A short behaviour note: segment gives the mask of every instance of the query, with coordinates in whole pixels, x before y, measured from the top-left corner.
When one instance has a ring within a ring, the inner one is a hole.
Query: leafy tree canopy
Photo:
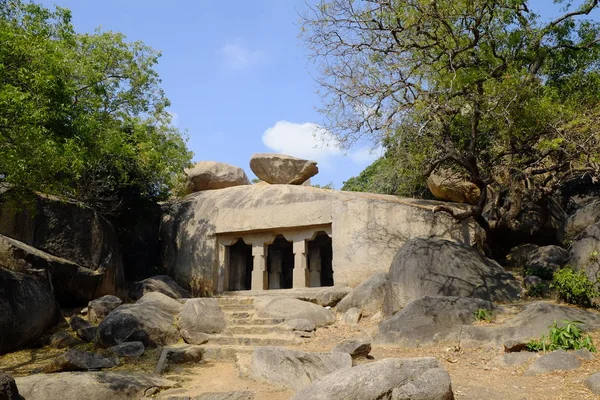
[[[392,162],[396,175],[427,176],[437,169],[449,168],[461,173],[482,190],[479,204],[460,214],[447,207],[439,208],[461,219],[472,217],[489,233],[516,229],[532,206],[547,203],[566,181],[584,175],[599,178],[600,73],[600,24],[586,16],[598,7],[598,0],[556,0],[544,6],[550,14],[558,15],[555,19],[546,21],[532,11],[527,0],[322,0],[303,17],[302,34],[312,56],[318,63],[327,128],[348,146],[365,136],[392,149],[387,159],[377,161],[373,169]]]
[[[56,193],[81,200],[110,215],[122,213],[133,199],[158,200],[168,195],[190,160],[192,154],[186,149],[184,135],[171,125],[171,117],[167,110],[169,101],[160,87],[161,82],[155,69],[160,53],[140,42],[129,43],[121,33],[97,31],[93,34],[79,34],[74,31],[69,10],[58,7],[53,11],[36,4],[17,0],[0,0],[0,180],[14,188]]]

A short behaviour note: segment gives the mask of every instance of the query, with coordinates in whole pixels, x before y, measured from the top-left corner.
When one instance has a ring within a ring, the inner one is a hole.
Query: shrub
[[[552,287],[556,289],[559,298],[568,303],[579,305],[587,307],[591,306],[592,299],[600,295],[596,289],[593,282],[588,279],[584,272],[579,271],[577,272],[569,267],[563,269],[554,273],[554,282]]]
[[[550,335],[542,335],[540,339],[530,341],[527,345],[527,350],[536,352],[541,351],[568,350],[578,350],[584,348],[592,352],[597,352],[590,335],[583,335],[579,327],[582,323],[581,321],[573,321],[563,320],[564,326],[559,327],[556,321],[550,328]]]
[[[476,321],[480,321],[491,322],[493,318],[492,310],[491,312],[490,310],[483,308],[478,308],[474,313],[474,317]]]
[[[548,293],[549,289],[548,285],[544,283],[540,283],[540,284],[533,285],[528,288],[526,292],[526,296],[533,298],[545,297]]]

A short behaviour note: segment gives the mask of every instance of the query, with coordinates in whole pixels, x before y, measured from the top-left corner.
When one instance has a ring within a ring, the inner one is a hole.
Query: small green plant
[[[590,335],[583,335],[579,326],[583,323],[580,321],[573,321],[563,320],[563,327],[559,327],[555,320],[553,326],[549,327],[550,331],[548,335],[542,335],[540,339],[530,341],[527,345],[527,349],[532,352],[561,350],[578,350],[584,348],[592,352],[597,352]]]
[[[493,316],[492,311],[489,310],[484,308],[478,308],[474,313],[474,317],[476,321],[479,321],[492,322]]]
[[[548,295],[549,289],[548,285],[545,283],[541,283],[533,285],[532,285],[527,289],[526,294],[528,297],[533,298],[537,298],[544,297]]]
[[[552,287],[556,289],[559,298],[568,303],[588,307],[592,305],[592,299],[599,296],[600,294],[593,284],[584,273],[580,271],[576,272],[570,267],[565,267],[565,268],[554,273],[554,282]]]

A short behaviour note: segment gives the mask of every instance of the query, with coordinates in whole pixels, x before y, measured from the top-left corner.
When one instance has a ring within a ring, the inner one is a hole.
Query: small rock
[[[539,285],[543,283],[543,281],[540,277],[532,275],[527,275],[524,279],[523,283],[525,288],[528,288]]]
[[[84,308],[80,311],[80,313],[83,317],[84,316],[88,316],[89,311],[88,307],[86,307]]]
[[[59,349],[76,346],[83,343],[83,341],[79,339],[74,337],[66,332],[58,332],[50,337],[49,345],[54,348]]]
[[[363,357],[367,357],[371,350],[371,345],[370,341],[365,339],[351,338],[343,341],[337,345],[332,349],[332,352],[337,353],[337,352],[346,353],[350,354],[353,359]]]
[[[585,380],[585,384],[587,388],[595,394],[600,396],[600,373],[597,373],[592,375]]]
[[[175,347],[164,347],[154,371],[155,374],[161,374],[165,371],[169,364],[181,364],[193,362],[200,362],[203,357],[204,351],[201,346],[191,345]]]
[[[491,360],[491,365],[497,367],[518,366],[522,365],[526,363],[532,359],[538,357],[538,354],[533,352],[517,352],[515,353],[509,353],[500,355]]]
[[[76,331],[77,336],[84,341],[89,343],[90,342],[94,340],[97,332],[98,328],[94,326],[91,326],[87,327],[81,328]]]
[[[583,348],[572,352],[572,354],[573,354],[582,359],[585,360],[590,361],[595,359],[594,354],[587,349]]]
[[[282,325],[286,326],[295,331],[310,332],[314,331],[316,329],[316,325],[311,321],[306,319],[291,319],[293,320],[285,321]]]
[[[70,318],[69,324],[70,326],[73,331],[76,331],[80,329],[90,327],[92,326],[89,322],[78,316],[74,316]]]
[[[527,344],[525,341],[517,340],[509,340],[504,343],[504,351],[507,353],[521,352],[527,349]]]
[[[348,325],[357,325],[359,322],[361,318],[362,314],[361,310],[358,308],[351,308],[345,312],[341,319],[341,323]]]
[[[113,360],[109,359],[95,353],[86,352],[75,349],[72,349],[67,352],[55,358],[51,365],[48,368],[46,372],[78,371],[93,370],[97,370],[116,367],[117,363]]]
[[[108,314],[122,304],[122,301],[117,296],[107,295],[94,300],[93,300],[88,303],[88,318],[91,323],[97,324],[104,320]]]
[[[145,345],[141,342],[138,341],[134,342],[128,342],[109,348],[110,351],[119,357],[123,357],[125,358],[132,359],[140,357],[145,351]]]
[[[574,370],[580,367],[582,363],[576,355],[565,351],[559,350],[544,355],[540,357],[529,367],[525,373],[525,376],[529,376],[548,373],[555,371],[568,370]]]
[[[19,393],[17,386],[14,379],[11,376],[4,372],[0,371],[0,400],[23,400]]]

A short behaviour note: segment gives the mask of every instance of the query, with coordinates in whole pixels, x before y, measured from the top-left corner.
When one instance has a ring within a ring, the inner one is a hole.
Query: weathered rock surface
[[[153,388],[166,389],[177,386],[176,382],[153,376],[128,373],[104,372],[65,372],[56,374],[38,374],[16,379],[16,383],[23,397],[29,400],[107,400],[127,400],[143,398],[148,390]]]
[[[87,327],[84,327],[77,330],[76,333],[79,338],[86,342],[92,342],[95,338],[97,333],[97,329],[99,329],[95,326],[91,326]]]
[[[585,384],[587,388],[595,394],[600,396],[600,373],[597,373],[592,375],[585,380]]]
[[[7,202],[0,206],[0,233],[50,254],[77,264],[101,275],[102,279],[93,293],[85,293],[93,287],[88,281],[93,277],[86,271],[79,271],[90,276],[75,276],[87,284],[77,294],[86,300],[107,294],[117,294],[124,284],[124,275],[122,258],[117,233],[109,221],[92,209],[80,203],[47,195],[32,195],[34,204],[30,207],[23,207],[17,210]],[[67,276],[72,275],[73,266],[63,271]],[[67,286],[74,290],[74,283],[70,282]]]
[[[187,300],[179,317],[178,325],[181,335],[187,343],[196,344],[201,344],[206,342],[207,338],[206,334],[220,333],[226,328],[226,318],[218,303],[217,299],[211,298],[197,298]]]
[[[332,287],[326,287],[320,290],[314,297],[316,304],[323,306],[328,306],[333,307],[341,301],[344,297],[350,293],[352,289],[347,286],[334,286]]]
[[[334,257],[332,261],[336,285],[356,286],[376,273],[388,271],[392,260],[398,249],[408,238],[430,236],[441,237],[471,244],[474,237],[474,224],[470,221],[459,224],[446,214],[432,212],[440,202],[399,198],[395,196],[328,190],[296,185],[248,185],[196,193],[173,203],[165,204],[161,226],[162,261],[165,272],[184,288],[193,292],[194,296],[209,297],[217,293],[228,290],[227,283],[220,277],[219,273],[223,260],[219,258],[219,244],[217,238],[221,232],[246,232],[254,234],[258,231],[264,232],[264,243],[273,239],[271,232],[283,231],[292,227],[317,226],[333,226],[332,235],[336,238],[332,243]]]
[[[35,341],[50,328],[60,321],[61,315],[57,304],[48,286],[32,276],[0,268],[0,355]]]
[[[250,182],[243,169],[225,163],[210,161],[202,161],[195,164],[194,167],[184,170],[188,177],[188,192],[191,193],[207,190],[221,189],[235,186],[246,185],[250,185]]]
[[[137,300],[144,296],[146,293],[157,292],[164,294],[174,299],[190,298],[191,294],[180,286],[170,277],[166,275],[157,275],[159,276],[154,276],[133,284],[129,292],[129,297],[133,300]]]
[[[531,352],[516,352],[514,353],[509,353],[500,355],[494,358],[490,361],[490,365],[496,367],[502,368],[512,366],[518,366],[523,365],[532,360],[539,357],[537,353]]]
[[[534,244],[522,244],[515,247],[510,250],[506,257],[506,266],[509,268],[523,268],[526,266],[528,258],[531,253],[539,248],[539,246]]]
[[[22,398],[19,394],[19,392],[14,379],[11,376],[4,372],[0,371],[0,400],[22,400]]]
[[[335,315],[332,311],[312,303],[292,298],[278,297],[270,297],[266,296],[263,298],[256,298],[253,303],[258,317],[265,318],[282,318],[286,320],[299,319],[305,319],[310,321],[317,327],[325,326],[331,324],[336,320]]]
[[[529,376],[549,373],[555,371],[559,371],[574,370],[580,367],[582,364],[579,358],[573,354],[565,351],[559,350],[541,356],[534,361],[525,372],[525,376]]]
[[[393,359],[393,358],[339,370],[315,382],[310,386],[296,393],[291,400],[368,400],[391,399],[451,400],[454,398],[452,390],[450,377],[436,358]]]
[[[350,308],[343,314],[340,320],[343,324],[349,325],[353,326],[358,324],[362,316],[362,311],[358,308]]]
[[[380,324],[379,332],[376,336],[376,342],[403,347],[416,347],[430,345],[445,341],[458,341],[462,325],[471,324],[475,321],[474,313],[479,309],[494,310],[494,306],[491,302],[477,298],[445,297],[431,297],[427,296],[410,303],[403,309]]]
[[[138,358],[144,353],[145,349],[143,342],[126,342],[119,345],[111,347],[109,350],[118,357],[122,357],[130,359]]]
[[[95,353],[86,352],[75,349],[71,349],[65,353],[55,358],[50,366],[48,367],[46,372],[61,372],[78,371],[97,370],[115,367],[117,364],[115,360],[109,359]]]
[[[352,360],[350,355],[346,353],[310,353],[283,348],[266,346],[267,347],[258,347],[254,349],[250,366],[250,376],[255,379],[297,390],[301,389],[335,371],[352,366]]]
[[[250,167],[259,179],[271,184],[289,184],[300,185],[319,172],[316,161],[305,160],[282,154],[262,153],[253,155],[250,161]]]
[[[440,171],[436,173],[432,173],[427,180],[427,185],[432,194],[439,199],[460,203],[477,204],[480,194],[480,189],[474,184],[449,171]]]
[[[436,238],[418,238],[409,240],[398,251],[391,265],[389,275],[389,289],[384,302],[384,311],[387,315],[391,315],[403,308],[411,302],[424,296],[443,296],[474,297],[496,302],[510,302],[518,299],[521,293],[521,288],[515,278],[496,263],[486,258],[474,249],[445,240]]]
[[[191,363],[196,363],[201,361],[204,355],[204,350],[201,346],[193,345],[183,345],[185,346],[167,347],[163,348],[161,355],[154,371],[155,374],[162,374],[167,369],[169,365]]]
[[[151,305],[156,307],[175,316],[182,312],[184,306],[178,301],[164,294],[157,292],[151,292],[146,294],[136,302],[136,304],[145,305]]]
[[[140,341],[147,347],[151,347],[162,346],[175,343],[179,340],[180,336],[175,324],[175,317],[159,305],[150,303],[134,303],[120,306],[111,312],[102,322],[98,327],[96,337],[96,341],[100,346],[107,347],[111,347],[126,342]]]
[[[586,228],[577,238],[572,244],[569,253],[567,264],[574,268],[574,269],[584,271],[587,277],[593,282],[597,282],[599,277],[600,269],[600,263],[596,261],[592,254],[600,254],[600,223],[597,223]]]
[[[586,331],[600,329],[600,312],[558,305],[546,302],[537,302],[529,305],[520,313],[501,324],[473,326],[463,326],[461,345],[466,346],[476,346],[484,344],[500,345],[510,340],[525,341],[532,339],[538,339],[542,334],[547,335],[555,320],[561,326],[563,320],[578,321],[583,321],[582,329]]]
[[[56,257],[26,244],[0,234],[0,266],[16,272],[31,273],[37,270],[48,271],[51,280],[55,298],[63,307],[87,303],[97,291],[103,280],[102,274],[62,258]]]
[[[204,393],[200,395],[193,398],[193,400],[253,400],[255,396],[253,392],[249,391],[233,391],[229,392],[218,392]]]
[[[292,319],[284,322],[283,325],[293,330],[297,331],[310,332],[315,331],[316,327],[315,323],[309,320],[305,319]]]
[[[370,315],[382,310],[384,300],[388,286],[388,274],[384,272],[380,273],[377,273],[356,287],[336,305],[337,311],[345,312],[352,308],[360,308],[365,314]]]
[[[600,222],[600,201],[594,201],[575,210],[573,214],[569,215],[561,228],[558,232],[558,240],[562,243],[573,240],[587,228],[592,225]]]
[[[349,338],[351,339],[346,339],[341,342],[332,349],[333,354],[338,352],[350,354],[353,359],[363,357],[367,357],[371,350],[371,344],[370,340],[365,339],[361,338]]]
[[[548,246],[539,247],[528,254],[525,266],[529,273],[536,274],[540,273],[545,274],[551,273],[558,270],[563,267],[567,259],[568,254],[567,250],[559,246],[552,245]]]
[[[86,328],[92,326],[88,321],[79,316],[72,316],[69,321],[69,326],[70,326],[72,330],[76,331],[80,329]]]
[[[107,317],[111,312],[122,304],[122,300],[116,296],[110,295],[106,295],[91,301],[88,304],[88,319],[91,323],[95,324],[99,323]]]

